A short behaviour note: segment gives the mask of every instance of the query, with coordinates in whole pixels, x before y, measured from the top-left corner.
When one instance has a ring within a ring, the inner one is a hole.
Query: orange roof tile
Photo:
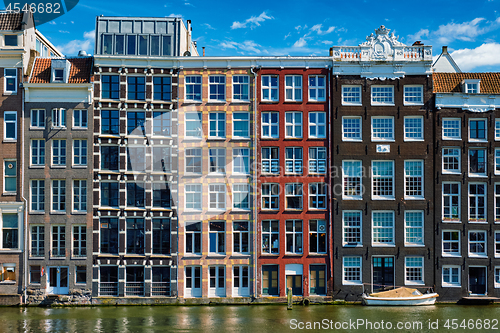
[[[480,94],[500,94],[500,73],[435,73],[432,75],[434,86],[434,93],[440,93],[463,92],[461,85],[462,81],[466,79],[480,79]]]
[[[71,64],[68,83],[74,83],[72,84],[83,83],[90,83],[91,79],[93,62],[93,57],[86,57],[84,58],[67,58]],[[33,67],[32,74],[30,79],[30,83],[50,83],[51,67],[51,58],[37,58]]]

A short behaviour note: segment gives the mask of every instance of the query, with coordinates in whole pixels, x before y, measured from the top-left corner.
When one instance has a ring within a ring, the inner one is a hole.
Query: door
[[[326,266],[324,265],[311,265],[310,268],[310,294],[317,295],[326,295]]]
[[[471,294],[480,295],[485,295],[487,290],[486,289],[486,267],[469,267],[469,290]]]
[[[47,278],[49,282],[48,284],[47,291],[48,294],[63,295],[69,293],[68,278],[68,267],[61,267],[48,267],[48,274]]]
[[[262,293],[265,295],[279,295],[278,284],[278,265],[263,265],[262,268]]]
[[[209,285],[209,297],[226,297],[225,282],[225,266],[210,266],[209,269],[210,278]]]
[[[292,294],[296,296],[297,295],[303,295],[302,286],[302,275],[288,275],[286,276],[287,284],[287,289],[292,287]]]
[[[202,297],[201,278],[201,266],[187,266],[185,269],[185,297]]]
[[[394,286],[394,257],[373,257],[373,279],[372,284],[373,282],[372,289],[374,291],[378,291],[382,289],[386,286]]]
[[[249,287],[249,266],[233,266],[233,296],[240,296],[244,297],[246,296],[250,296]]]

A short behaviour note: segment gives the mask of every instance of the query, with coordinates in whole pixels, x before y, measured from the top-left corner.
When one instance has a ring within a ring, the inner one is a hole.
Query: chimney
[[[187,20],[187,51],[191,52],[191,30],[192,32],[191,24],[191,20]]]
[[[331,47],[329,51],[329,54],[331,58],[333,55],[333,48]]]
[[[205,47],[202,47],[203,53],[203,58],[205,55]]]
[[[412,46],[422,46],[425,44],[421,43],[421,42],[422,41],[415,41]]]
[[[442,49],[442,54],[448,54],[448,50],[447,49],[448,47],[447,46],[443,46]]]

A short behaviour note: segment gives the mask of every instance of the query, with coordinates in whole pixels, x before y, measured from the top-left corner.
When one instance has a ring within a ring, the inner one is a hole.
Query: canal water
[[[492,332],[500,331],[500,306],[474,306],[440,305],[421,307],[370,307],[355,305],[328,305],[294,306],[292,310],[287,310],[285,305],[253,306],[199,306],[183,307],[179,306],[133,307],[44,308],[0,308],[0,332],[110,332],[219,332],[243,332],[262,333],[335,331],[340,332]]]

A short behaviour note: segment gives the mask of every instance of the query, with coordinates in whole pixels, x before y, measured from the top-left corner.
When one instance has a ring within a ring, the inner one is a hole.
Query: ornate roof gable
[[[394,32],[389,35],[390,29],[385,28],[383,24],[380,28],[375,30],[376,35],[372,34],[366,37],[367,41],[359,45],[362,49],[363,55],[369,56],[370,59],[377,60],[389,60],[394,54],[395,46],[405,47],[406,45],[398,41],[399,35],[397,38],[394,34]]]

